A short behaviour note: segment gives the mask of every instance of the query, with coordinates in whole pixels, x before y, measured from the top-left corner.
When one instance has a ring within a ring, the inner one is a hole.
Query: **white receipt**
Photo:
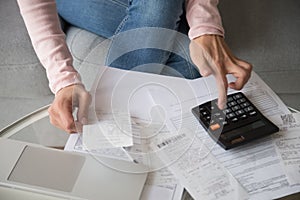
[[[175,176],[169,171],[167,167],[162,168],[161,161],[157,158],[155,153],[151,150],[149,145],[151,141],[156,140],[169,134],[167,130],[158,123],[151,121],[143,120],[132,118],[133,146],[125,148],[128,153],[136,162],[141,163],[149,167],[149,171],[142,195],[140,200],[154,200],[158,199],[171,200],[181,200],[184,189],[179,183]]]
[[[289,183],[292,185],[296,184],[300,184],[300,128],[295,128],[289,130],[283,131],[278,134],[273,138],[276,138],[274,142],[275,142],[276,149],[279,155],[286,175]]]
[[[104,148],[125,147],[132,146],[133,144],[131,125],[130,117],[124,114],[123,115],[119,114],[115,114],[108,117],[107,115],[99,121],[94,124],[86,125],[83,126],[83,143],[84,147],[88,150],[92,150]]]
[[[185,187],[194,199],[219,200],[232,200],[237,199],[239,200],[248,199],[248,195],[246,191],[232,175],[222,166],[201,142],[199,139],[195,138],[190,146],[186,148],[187,144],[191,141],[188,135],[184,133],[177,135],[165,140],[158,144],[153,144],[153,148],[157,149],[158,155],[164,162],[168,163],[178,157],[178,153],[183,155],[170,165],[168,167],[179,180],[181,184]],[[183,150],[185,154],[182,154]]]
[[[287,130],[293,128],[300,128],[300,113],[288,113],[290,114],[279,115],[275,115],[270,118],[270,120],[274,123],[282,130]]]
[[[102,156],[111,158],[116,159],[129,161],[133,161],[133,160],[124,149],[125,148],[120,147],[114,148],[105,148],[92,150],[88,150],[85,148],[84,147],[82,143],[82,135],[80,134],[70,134],[69,138],[65,146],[64,150],[67,151],[71,151],[85,153],[93,155]]]
[[[276,147],[277,152],[280,157],[280,160],[286,175],[289,183],[292,185],[296,184],[300,184],[300,113],[292,113],[294,114],[289,114],[277,116],[276,115],[279,126],[283,130],[274,136],[274,143]]]

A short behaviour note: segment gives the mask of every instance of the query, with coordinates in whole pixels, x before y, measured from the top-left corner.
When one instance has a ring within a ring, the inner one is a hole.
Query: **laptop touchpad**
[[[12,181],[41,187],[68,192],[71,192],[85,160],[85,157],[77,155],[46,149],[30,146],[26,146],[24,150],[8,178],[9,181]]]

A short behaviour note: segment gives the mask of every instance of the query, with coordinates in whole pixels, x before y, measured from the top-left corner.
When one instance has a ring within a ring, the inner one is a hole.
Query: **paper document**
[[[222,167],[221,173],[228,171],[242,186],[248,193],[251,199],[256,200],[274,199],[300,191],[300,185],[291,185],[281,164],[280,157],[277,153],[276,146],[272,137],[267,137],[231,150],[226,151],[217,145],[208,135],[195,118],[191,112],[191,108],[195,106],[218,97],[217,86],[213,76],[193,80],[149,74],[131,71],[127,71],[111,68],[106,68],[103,72],[102,76],[96,84],[96,89],[92,91],[95,96],[95,110],[103,111],[108,113],[112,112],[128,110],[131,117],[150,121],[154,121],[158,118],[166,123],[168,131],[175,135],[185,128],[191,129],[198,140],[206,144],[207,150],[211,155],[209,160],[218,161]],[[252,72],[252,76],[242,91],[266,117],[289,114],[290,112],[279,98],[259,77],[255,72]],[[155,154],[146,155],[135,153],[139,151],[145,152],[144,148],[148,148],[143,144],[150,142],[141,140],[140,145],[135,145],[135,140],[133,137],[133,145],[127,153],[133,158],[144,162],[150,164],[156,163],[159,159],[154,156]],[[184,171],[180,173],[180,178],[193,196],[203,195],[203,191],[212,191],[208,188],[197,190],[197,183],[194,187],[190,178],[183,175],[194,175],[197,181],[198,176],[189,171]],[[214,163],[200,160],[196,161],[206,173],[203,178],[205,179],[208,174],[216,173],[216,165],[212,165],[212,168],[205,168],[206,164]],[[195,151],[191,151],[189,155],[181,155],[188,160],[197,157],[197,152],[195,147]],[[232,178],[223,179],[220,176],[220,186],[225,186],[221,183],[236,183]],[[163,172],[156,174],[157,179],[152,183],[163,183]],[[167,132],[159,137],[154,137],[158,140],[150,140],[157,143],[166,139]],[[175,165],[172,171],[178,173],[178,169],[191,169],[180,165]],[[234,81],[234,77],[228,76],[229,82]],[[225,187],[226,194],[231,194],[229,189]],[[234,90],[229,89],[228,93],[234,93]],[[211,185],[218,183],[211,181]],[[165,152],[173,152],[170,145],[170,151]],[[214,193],[207,193],[208,196]],[[214,180],[218,180],[214,176]]]
[[[97,115],[98,120],[93,124],[83,126],[83,143],[84,147],[88,150],[94,150],[104,148],[124,147],[133,145],[132,133],[131,126],[131,120],[129,115],[125,113],[101,113]]]
[[[175,188],[167,188],[159,186],[154,185],[150,185],[146,184],[144,187],[140,200],[157,200],[161,199],[166,200],[182,200],[183,190],[184,192],[183,187],[179,187],[181,186],[177,184]]]
[[[294,113],[290,114],[282,115],[274,117],[275,121],[277,121],[281,130],[283,130],[273,136],[277,152],[280,157],[280,160],[290,185],[300,184],[300,113]]]
[[[150,147],[151,141],[155,141],[165,137],[170,137],[170,132],[158,121],[150,121],[133,118],[132,119],[133,146],[125,148],[129,155],[138,163],[142,163],[149,168],[148,174],[144,189],[142,195],[141,200],[154,200],[158,199],[173,200],[181,200],[183,193],[184,189],[173,174],[169,170],[161,161],[157,156],[155,151],[154,153]]]
[[[272,199],[280,197],[300,191],[300,186],[291,186],[288,181],[277,154],[276,149],[271,136],[267,137],[231,150],[226,151],[216,144],[208,135],[190,111],[192,107],[213,99],[217,97],[217,90],[209,87],[214,84],[212,79],[197,79],[190,82],[194,90],[196,95],[183,98],[180,102],[171,104],[167,102],[169,96],[165,96],[157,91],[152,92],[153,99],[155,99],[157,104],[165,105],[164,106],[170,121],[167,125],[170,130],[179,131],[184,127],[188,127],[194,130],[195,135],[202,141],[206,143],[212,153],[227,170],[239,181],[249,194],[251,199]],[[264,115],[268,117],[276,115],[289,114],[289,110],[272,90],[253,72],[252,77],[242,90],[245,94]],[[197,88],[200,85],[208,86],[206,87]],[[233,93],[233,90],[229,90],[229,93]]]
[[[275,123],[280,129],[281,130],[287,130],[293,128],[300,128],[300,113],[288,113],[290,114],[279,115],[275,115],[270,118],[274,124]]]
[[[65,146],[64,150],[69,151],[71,151],[83,153],[87,153],[93,155],[102,156],[117,159],[129,161],[134,161],[122,147],[114,148],[106,148],[91,150],[87,150],[82,143],[82,135],[80,134],[70,134],[69,138]]]
[[[149,152],[149,141],[152,134],[161,129],[159,124],[155,123],[151,125],[147,122],[142,120],[134,119],[133,117],[132,121],[133,146],[128,147],[124,148],[100,148],[92,150],[87,150],[82,143],[82,135],[78,134],[71,134],[67,143],[64,150],[86,153],[118,159],[143,163],[148,166],[150,165],[148,174],[144,189],[141,196],[141,200],[154,200],[161,199],[163,196],[165,200],[181,200],[183,193],[184,189],[178,181],[171,172],[167,168],[163,168],[159,170],[154,170],[153,167],[158,165],[150,164],[154,161],[149,158],[154,157],[152,152]]]
[[[194,199],[217,200],[239,200],[248,199],[248,195],[246,191],[237,181],[210,153],[204,144],[198,138],[194,138],[191,145],[191,139],[189,135],[189,131],[187,128],[187,131],[162,141],[157,144],[153,144],[153,148],[157,150],[159,156],[164,162],[169,163],[173,161],[169,166],[169,168],[175,175],[179,179],[181,183],[187,190],[191,194]],[[182,155],[179,159],[176,155]],[[190,146],[187,149],[186,146]]]
[[[300,128],[294,128],[292,129],[286,130],[279,133],[275,138],[275,143],[277,151],[280,156],[283,167],[289,183],[292,185],[296,184],[300,184]]]

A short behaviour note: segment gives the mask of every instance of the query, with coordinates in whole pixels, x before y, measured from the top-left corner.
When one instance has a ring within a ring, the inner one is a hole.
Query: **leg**
[[[124,69],[145,70],[149,72],[160,73],[160,68],[158,71],[151,69],[140,69],[143,65],[152,63],[165,64],[169,57],[170,53],[156,48],[150,48],[159,42],[159,38],[153,33],[149,27],[155,28],[156,27],[174,30],[178,27],[180,21],[180,17],[183,11],[183,0],[129,0],[128,14],[127,15],[116,31],[107,61],[108,66]],[[161,69],[161,65],[159,65]]]
[[[128,4],[128,0],[71,0],[56,0],[57,8],[59,15],[68,23],[86,30],[106,38],[112,37],[115,33],[120,24],[127,15]]]
[[[173,30],[177,30],[183,23],[181,18],[183,15],[184,0],[96,0],[74,0],[70,1],[66,0],[56,0],[58,11],[61,17],[69,23],[104,37],[109,38],[114,35],[116,36],[121,33],[127,33],[127,31],[139,28],[152,27],[159,27]],[[131,45],[140,40],[149,44],[157,42],[155,37],[146,31],[142,37],[136,38],[129,33],[125,39],[118,39],[114,40],[106,64],[113,67],[124,69],[134,69],[140,71],[145,71],[155,73],[161,73],[168,75],[170,71],[163,68],[161,64],[166,64],[180,73],[183,77],[190,78],[195,78],[194,73],[189,73],[191,70],[191,64],[184,59],[168,52],[155,48],[150,48],[136,49],[129,53],[118,55],[117,49],[121,46]],[[168,45],[172,45],[172,41],[171,41]],[[143,66],[151,63],[152,65]],[[154,65],[155,62],[159,65]],[[194,69],[193,71],[198,72]]]
[[[168,45],[164,43],[165,34],[169,33],[162,30],[160,36],[147,29],[147,27],[157,27],[171,30],[186,31],[188,26],[185,19],[184,6],[184,0],[166,0],[162,1],[154,0],[130,0],[129,3],[128,14],[124,19],[117,30],[110,53],[107,60],[107,64],[110,66],[123,69],[128,69],[140,71],[145,71],[155,73],[161,73],[166,75],[170,74],[171,69],[178,72],[174,74],[188,78],[195,78],[200,76],[198,72],[190,60],[188,54],[184,58],[171,53],[173,49],[169,47],[173,45],[172,35],[167,35],[171,38],[166,38],[166,40],[170,41]],[[170,67],[164,67],[160,64],[166,64]],[[170,49],[170,52],[161,49]],[[186,42],[185,47],[190,43]],[[152,49],[151,46],[157,47]],[[132,32],[128,30],[136,30]],[[143,49],[138,48],[143,47]]]
[[[201,77],[201,76],[197,68],[193,63],[189,55],[189,45],[190,41],[188,38],[188,41],[183,40],[179,41],[175,48],[179,48],[179,50],[177,50],[173,51],[176,52],[180,51],[181,53],[179,56],[178,54],[172,53],[171,54],[166,64],[167,65],[163,70],[161,74],[182,77],[189,79],[193,79]],[[181,33],[187,36],[189,30],[189,26],[185,17],[186,13],[184,12],[181,18],[180,24],[178,30]],[[184,55],[183,57],[181,56],[180,55]]]

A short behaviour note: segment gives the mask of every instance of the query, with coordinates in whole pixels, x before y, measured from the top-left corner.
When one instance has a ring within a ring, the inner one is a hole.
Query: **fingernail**
[[[83,117],[80,122],[82,125],[86,125],[88,122],[87,118]]]
[[[221,110],[225,108],[226,104],[225,102],[218,102],[218,105]]]
[[[206,70],[202,70],[201,72],[202,76],[207,76],[208,75],[208,71]]]

